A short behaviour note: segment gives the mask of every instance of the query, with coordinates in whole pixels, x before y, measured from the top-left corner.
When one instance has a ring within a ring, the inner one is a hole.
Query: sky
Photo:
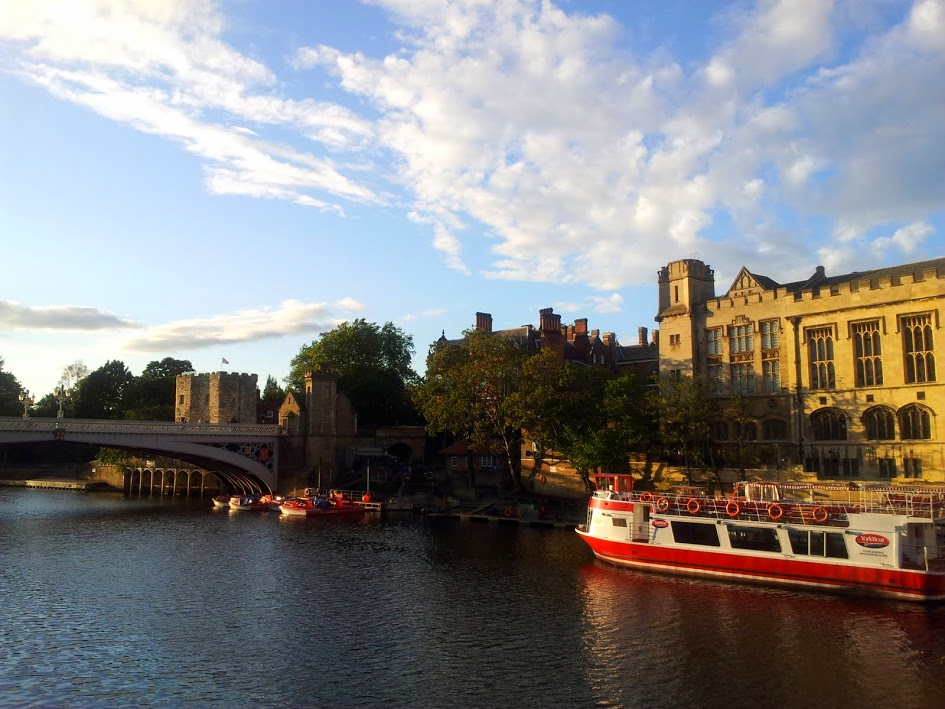
[[[552,306],[566,324],[587,317],[589,326],[634,345],[638,327],[656,328],[657,272],[673,259],[699,258],[715,269],[717,293],[724,293],[742,266],[780,282],[805,279],[820,265],[837,274],[942,257],[945,220],[945,0],[759,0],[755,2],[580,0],[4,0],[0,7],[0,360],[37,399],[53,390],[66,366],[80,359],[91,371],[117,358],[137,376],[149,362],[167,357],[190,360],[197,372],[240,371],[283,380],[298,350],[344,321],[391,322],[413,338],[420,375],[430,343],[474,326],[476,311],[492,313],[495,329],[538,323],[538,309]]]

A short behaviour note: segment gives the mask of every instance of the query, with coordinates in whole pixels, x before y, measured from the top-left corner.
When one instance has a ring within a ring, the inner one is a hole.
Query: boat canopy
[[[631,492],[633,489],[633,476],[628,474],[594,474],[594,479],[595,485],[597,490],[608,490],[619,493],[622,492]]]

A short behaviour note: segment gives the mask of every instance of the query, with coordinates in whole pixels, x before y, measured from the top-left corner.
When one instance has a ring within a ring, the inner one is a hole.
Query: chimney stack
[[[487,332],[492,332],[492,316],[488,313],[476,312],[475,329]]]
[[[647,339],[648,329],[645,327],[638,327],[638,343],[641,347],[647,345]]]

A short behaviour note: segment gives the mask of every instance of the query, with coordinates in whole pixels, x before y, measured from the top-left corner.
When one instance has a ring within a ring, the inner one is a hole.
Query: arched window
[[[810,422],[814,440],[822,441],[827,440],[847,440],[847,425],[846,418],[842,411],[835,409],[821,409],[810,414]]]
[[[914,439],[931,439],[931,418],[928,410],[915,404],[910,404],[899,410],[898,414],[901,437],[903,440]]]
[[[881,406],[877,406],[869,409],[863,414],[862,420],[869,440],[895,440],[895,416],[893,411],[887,407]]]
[[[745,421],[747,422],[735,421],[735,438],[739,441],[752,441],[757,440],[757,424],[753,421]]]
[[[710,427],[710,435],[713,440],[718,441],[723,441],[728,440],[729,435],[729,431],[727,423],[723,421],[710,421],[709,425]]]
[[[762,438],[766,441],[778,441],[787,439],[787,424],[784,420],[778,419],[768,419],[762,422]]]

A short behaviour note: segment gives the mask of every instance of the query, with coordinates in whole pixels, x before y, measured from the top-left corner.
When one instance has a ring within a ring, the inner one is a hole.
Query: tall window
[[[730,353],[735,353],[750,352],[753,350],[752,339],[752,326],[749,324],[745,325],[731,326],[729,329],[730,349]]]
[[[743,395],[754,394],[754,378],[753,367],[751,363],[736,363],[730,365],[732,379],[733,393],[737,395]]]
[[[827,440],[847,440],[847,428],[845,415],[840,411],[836,409],[821,409],[810,414],[810,421],[814,440],[822,441]]]
[[[905,377],[906,383],[916,383],[936,381],[932,326],[930,314],[903,317],[901,321],[901,327],[903,335],[903,344]]]
[[[852,331],[854,346],[855,382],[857,387],[882,385],[883,379],[879,322],[875,322],[857,323],[852,326]]]
[[[720,327],[706,331],[706,354],[709,356],[722,354],[722,332]]]
[[[762,362],[763,371],[764,389],[765,393],[776,393],[781,390],[780,367],[780,362],[776,359],[766,360]]]
[[[728,425],[725,421],[709,421],[710,436],[714,441],[724,441],[728,439],[729,433]]]
[[[735,432],[735,438],[739,441],[752,441],[757,440],[757,424],[752,421],[747,421],[745,422],[739,421],[734,422]]]
[[[834,354],[833,347],[833,328],[829,327],[815,328],[808,331],[807,336],[810,365],[810,389],[833,389],[835,385]]]
[[[764,321],[760,323],[760,328],[762,344],[762,350],[778,349],[779,345],[779,327],[777,321]]]
[[[709,386],[709,393],[716,396],[724,394],[723,365],[720,363],[709,363],[707,366],[707,375]]]
[[[787,439],[787,425],[785,421],[780,419],[768,419],[762,422],[762,438],[766,441],[778,441]]]
[[[863,423],[869,440],[895,440],[895,418],[893,412],[889,408],[881,406],[877,406],[869,409],[863,414]]]
[[[930,416],[928,410],[915,404],[911,404],[901,408],[898,415],[901,435],[902,440],[915,439],[931,439],[931,425]]]

